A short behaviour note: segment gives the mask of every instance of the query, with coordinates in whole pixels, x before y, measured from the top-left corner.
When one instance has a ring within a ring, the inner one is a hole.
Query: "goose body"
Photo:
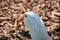
[[[26,12],[24,16],[24,20],[23,21],[25,25],[29,28],[32,39],[33,40],[49,40],[49,38],[48,34],[46,30],[46,28],[42,20],[38,15],[38,14],[30,11],[28,12]]]

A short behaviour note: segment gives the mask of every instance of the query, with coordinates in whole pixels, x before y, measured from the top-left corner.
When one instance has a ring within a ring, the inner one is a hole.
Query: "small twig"
[[[0,17],[0,19],[4,19],[2,20],[9,19],[13,19],[9,17]]]

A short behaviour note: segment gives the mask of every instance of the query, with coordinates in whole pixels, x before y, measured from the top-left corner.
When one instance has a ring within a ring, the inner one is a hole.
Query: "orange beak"
[[[24,18],[24,15],[21,15],[19,19],[20,19],[20,22],[23,22]]]

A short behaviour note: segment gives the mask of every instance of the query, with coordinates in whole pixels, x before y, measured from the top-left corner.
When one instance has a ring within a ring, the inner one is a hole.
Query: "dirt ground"
[[[47,29],[48,35],[49,33],[50,40],[60,40],[60,0],[0,0],[0,40],[31,40],[32,38],[30,33],[29,35],[29,29],[21,23],[18,21],[20,21],[19,18],[21,14],[23,14],[28,11],[33,11],[39,14],[39,15],[42,19],[43,20],[45,25]]]

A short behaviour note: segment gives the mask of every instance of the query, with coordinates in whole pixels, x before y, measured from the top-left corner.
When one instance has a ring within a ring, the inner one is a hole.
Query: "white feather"
[[[24,17],[24,24],[29,28],[31,36],[32,36],[32,40],[49,40],[49,38],[48,34],[46,30],[46,28],[42,20],[37,14],[38,13],[36,13],[29,11],[30,12],[26,12],[25,15],[28,17]]]

